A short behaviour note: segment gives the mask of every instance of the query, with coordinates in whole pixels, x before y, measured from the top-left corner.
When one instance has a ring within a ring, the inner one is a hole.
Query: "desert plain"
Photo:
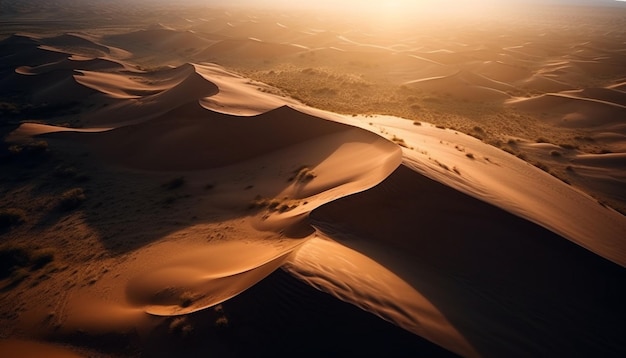
[[[62,1],[3,1],[0,5],[0,356],[14,357],[199,357],[309,356],[624,357],[626,353],[626,6],[613,2],[492,5],[458,2],[357,2],[311,7],[259,2]]]

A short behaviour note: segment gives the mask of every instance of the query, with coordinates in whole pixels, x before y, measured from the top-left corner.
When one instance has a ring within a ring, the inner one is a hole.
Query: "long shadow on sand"
[[[623,338],[626,333],[623,323],[626,318],[626,270],[539,226],[431,180],[402,166],[383,183],[368,191],[337,200],[319,208],[312,213],[314,223],[336,240],[363,253],[396,273],[432,302],[482,356],[623,356],[626,352]]]

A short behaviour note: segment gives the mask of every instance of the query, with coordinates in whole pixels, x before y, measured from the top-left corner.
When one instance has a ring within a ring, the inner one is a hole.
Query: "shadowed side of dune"
[[[320,136],[348,129],[347,126],[301,113],[288,107],[284,107],[253,117],[239,117],[217,113],[203,108],[196,102],[180,107],[148,122],[118,128],[107,132],[92,134],[69,134],[79,140],[87,140],[105,160],[132,168],[156,170],[193,170],[219,167],[248,159]]]
[[[197,355],[203,353],[225,357],[258,356],[289,356],[312,357],[349,355],[366,356],[454,357],[452,353],[378,318],[350,304],[338,300],[307,285],[281,270],[277,270],[262,281],[216,308],[198,312],[187,316],[186,321],[193,330],[186,336],[171,333],[171,322],[177,318],[168,319],[146,339],[146,354],[152,357],[165,357],[173,355]]]
[[[371,190],[335,201],[319,208],[312,213],[313,222],[332,238],[372,258],[398,275],[428,299],[470,343],[479,354],[487,356],[570,355],[588,355],[619,356],[626,352],[622,337],[625,332],[622,323],[626,316],[622,303],[626,298],[626,270],[534,224],[419,175],[402,166],[385,181]]]

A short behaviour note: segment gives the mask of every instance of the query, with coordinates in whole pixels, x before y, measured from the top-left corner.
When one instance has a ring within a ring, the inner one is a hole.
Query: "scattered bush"
[[[287,197],[282,200],[276,199],[277,198],[271,199],[264,198],[259,195],[249,204],[249,209],[263,208],[267,208],[268,210],[273,212],[277,211],[283,213],[294,209],[298,207],[299,202],[295,200],[291,200]]]
[[[170,323],[169,328],[170,333],[178,335],[184,337],[188,337],[193,331],[193,327],[188,321],[186,315],[181,317],[177,317],[173,319]]]
[[[470,159],[475,159],[475,157],[473,153],[466,153],[466,157],[468,157]]]
[[[17,158],[24,160],[31,161],[35,160],[40,161],[49,158],[48,153],[49,153],[48,144],[46,141],[40,140],[18,145],[11,145],[8,149],[8,153]]]
[[[50,263],[54,261],[55,253],[54,249],[49,248],[45,248],[47,249],[42,249],[33,251],[31,255],[30,260],[32,264],[32,269],[39,269],[44,267]]]
[[[561,155],[562,154],[558,151],[554,150],[553,149],[550,153],[551,156],[556,157],[560,157]]]
[[[165,189],[170,190],[176,189],[181,187],[185,184],[185,180],[184,177],[177,177],[161,185],[161,187]]]
[[[222,329],[228,327],[229,323],[228,318],[225,316],[219,316],[215,322],[215,326],[220,329]]]
[[[9,208],[5,209],[0,209],[0,230],[7,229],[14,226],[20,225],[26,221],[26,214],[23,210],[15,208]]]
[[[57,166],[54,170],[53,175],[59,178],[75,178],[78,174],[78,173],[77,169],[73,167]]]
[[[191,306],[192,303],[198,299],[198,297],[193,293],[188,291],[184,291],[180,296],[180,301],[179,305],[182,307],[187,307]]]
[[[69,211],[74,209],[81,205],[86,199],[86,196],[82,188],[75,188],[67,191],[62,194],[59,203],[59,208],[64,211]]]
[[[294,171],[293,172],[295,175],[289,178],[288,181],[294,181],[294,180],[299,183],[305,183],[310,181],[317,177],[317,176],[311,169],[306,166],[302,166]]]
[[[34,249],[23,246],[15,245],[5,245],[0,248],[0,279],[11,278],[11,285],[13,286],[18,284],[29,275],[29,271],[34,271],[42,268],[54,261],[55,253],[53,249]]]
[[[397,144],[403,147],[408,148],[408,147],[404,139],[398,137],[394,135],[392,138],[392,141]]]

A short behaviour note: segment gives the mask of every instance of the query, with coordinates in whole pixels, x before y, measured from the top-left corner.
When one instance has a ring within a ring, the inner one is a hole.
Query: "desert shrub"
[[[57,166],[54,170],[53,175],[59,178],[73,178],[77,176],[78,172],[76,168],[72,167],[61,166]]]
[[[8,146],[8,154],[13,157],[21,161],[31,163],[34,161],[42,161],[49,158],[48,153],[49,153],[48,144],[46,141],[41,140],[39,141],[34,141],[24,144],[14,145]]]
[[[161,187],[165,189],[170,190],[176,189],[182,187],[185,183],[185,178],[183,177],[177,177],[167,182],[162,184]]]
[[[595,141],[594,138],[593,138],[589,136],[577,136],[573,137],[577,140],[582,141],[594,142]]]
[[[398,137],[394,135],[392,138],[392,141],[401,146],[406,148],[408,147],[404,139]]]
[[[39,269],[45,266],[54,261],[55,256],[55,252],[52,248],[42,249],[33,251],[30,256],[30,260],[33,269]]]
[[[7,246],[0,248],[0,280],[9,277],[13,272],[19,268],[23,267],[27,267],[30,261],[30,256],[26,248],[19,246]]]
[[[414,121],[413,124],[417,126],[421,126],[422,124],[422,123],[418,121]]]
[[[553,149],[550,153],[551,156],[556,157],[560,157],[561,155],[562,154],[558,151],[554,150]]]
[[[475,157],[473,153],[466,153],[466,157],[468,157],[470,159],[475,159]]]
[[[24,246],[16,245],[5,245],[0,248],[0,279],[4,279],[10,277],[13,283],[18,283],[26,277],[29,271],[39,270],[54,261],[55,253],[53,249],[32,249]]]
[[[35,141],[25,145],[23,149],[29,154],[40,154],[48,151],[49,147],[47,142],[43,140],[38,140],[40,141]]]
[[[87,181],[91,179],[87,174],[79,172],[75,167],[70,167],[61,165],[54,168],[53,175],[59,178],[64,179],[73,179],[78,182],[83,182]]]
[[[173,319],[170,323],[169,327],[169,331],[171,334],[175,334],[180,336],[185,337],[189,336],[193,331],[193,327],[186,316],[178,317]]]
[[[281,203],[279,200],[275,199],[269,202],[267,206],[268,206],[269,209],[274,210],[278,208]]]
[[[290,177],[288,181],[295,181],[300,183],[304,183],[308,182],[312,180],[317,176],[311,169],[306,166],[302,166],[294,171],[293,172],[294,176]]]
[[[192,303],[197,300],[197,296],[193,293],[188,291],[184,291],[180,296],[180,301],[179,305],[182,307],[187,307],[191,306]]]
[[[59,209],[66,211],[72,210],[80,206],[82,202],[86,200],[86,196],[82,188],[75,188],[67,191],[62,194],[59,203]]]
[[[0,209],[0,230],[5,229],[22,224],[26,221],[26,214],[23,210],[15,208],[8,208],[6,209]]]
[[[215,322],[215,326],[222,329],[228,327],[229,323],[228,318],[225,316],[221,316],[217,318]]]
[[[537,143],[549,143],[549,141],[545,138],[541,137],[537,139],[536,142]]]

